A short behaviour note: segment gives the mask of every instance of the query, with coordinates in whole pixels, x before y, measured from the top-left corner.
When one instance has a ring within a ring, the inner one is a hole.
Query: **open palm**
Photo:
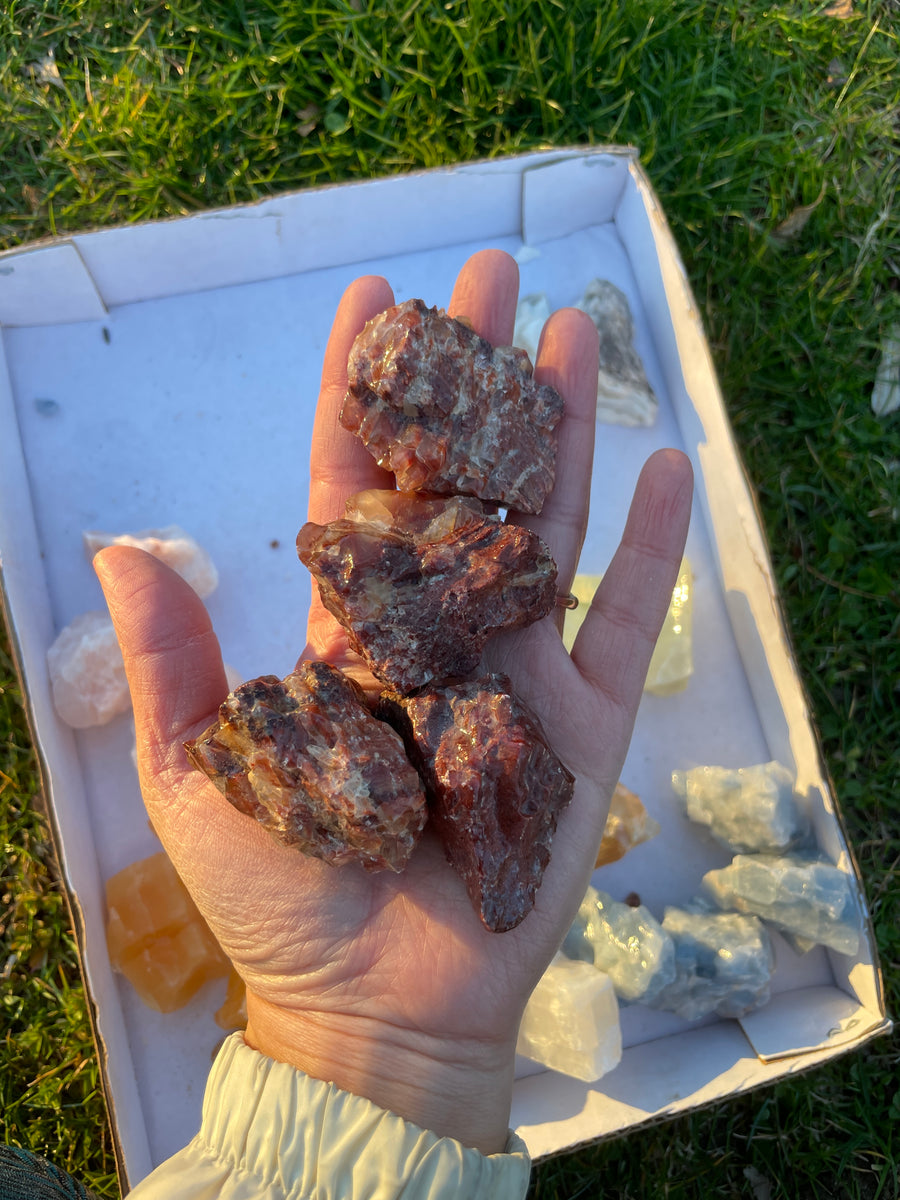
[[[249,1044],[434,1128],[490,1150],[505,1138],[516,1026],[527,996],[557,947],[584,892],[631,732],[649,660],[674,584],[690,512],[691,472],[683,455],[664,451],[649,460],[638,485],[624,537],[570,654],[564,650],[555,613],[527,629],[499,636],[486,649],[485,666],[508,674],[518,695],[539,714],[551,745],[576,777],[574,800],[563,815],[534,911],[515,930],[495,935],[483,929],[464,888],[428,828],[404,873],[370,873],[355,865],[337,869],[280,845],[250,819],[232,809],[210,782],[189,767],[182,744],[210,723],[227,690],[219,649],[204,607],[187,585],[160,563],[137,550],[113,547],[95,559],[122,647],[134,703],[142,790],[152,822],[197,904],[248,985]],[[555,488],[539,517],[510,516],[540,533],[558,562],[560,593],[569,590],[588,518],[597,371],[597,335],[585,314],[566,309],[550,318],[535,370],[566,399]],[[309,519],[322,523],[342,515],[345,499],[355,491],[394,483],[336,419],[345,392],[348,348],[366,320],[394,302],[386,281],[370,276],[351,284],[340,304],[326,353],[313,438]],[[518,278],[512,258],[488,250],[471,258],[460,273],[449,309],[497,345],[511,342]],[[360,671],[342,629],[313,595],[305,656]]]

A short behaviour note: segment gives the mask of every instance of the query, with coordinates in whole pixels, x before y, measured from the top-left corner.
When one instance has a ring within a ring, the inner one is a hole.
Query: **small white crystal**
[[[524,243],[513,256],[517,264],[521,266],[533,261],[541,257],[541,251],[537,248]]]
[[[605,893],[589,886],[576,917],[563,945],[564,953],[574,959],[592,962],[595,968],[609,975],[619,999],[629,1002],[649,1003],[658,993],[675,979],[675,952],[672,940],[644,905],[633,907],[614,900]]]
[[[513,339],[513,345],[527,352],[533,367],[536,363],[538,348],[543,327],[550,314],[549,302],[545,293],[533,293],[521,298],[517,306]]]
[[[721,844],[735,852],[782,852],[796,845],[809,834],[808,822],[794,795],[792,774],[780,763],[773,761],[744,768],[733,769],[716,766],[703,766],[684,771],[674,770],[671,777],[674,791],[684,801],[688,817],[695,822],[704,825]]]
[[[571,652],[576,637],[589,610],[598,586],[603,576],[598,575],[578,574],[574,578],[570,589],[571,593],[579,602],[578,607],[565,611],[563,634],[563,641],[567,650]]]
[[[130,708],[130,697],[122,658],[111,619],[107,612],[97,610],[81,614],[62,630],[47,652],[55,706],[61,718],[72,727],[80,729],[104,724]]]
[[[876,376],[871,397],[871,408],[876,415],[885,416],[900,408],[900,323],[891,327],[886,333],[882,347],[882,356]]]
[[[666,696],[682,691],[686,686],[693,673],[692,626],[692,610],[693,576],[689,559],[683,558],[670,603],[650,664],[645,684],[645,690],[657,695]]]
[[[674,941],[676,975],[674,981],[660,992],[650,1003],[650,1007],[674,1012],[686,1020],[695,1020],[713,1013],[723,1017],[736,1018],[763,1006],[770,999],[770,982],[775,960],[770,939],[761,921],[754,917],[735,913],[713,913],[666,907],[662,927]]]
[[[644,367],[634,345],[634,324],[627,296],[608,280],[595,279],[587,287],[577,306],[589,315],[597,328],[600,339],[600,365],[598,379],[597,418],[602,421],[628,426],[653,426],[658,412],[658,401],[647,379]]]
[[[552,961],[531,995],[524,1011],[518,1034],[516,1052],[553,1070],[587,1082],[593,1082],[612,1070],[621,1061],[622,1043],[617,1001],[611,980],[588,963],[572,961],[558,954]]]
[[[209,554],[196,541],[176,524],[163,528],[146,530],[133,533],[114,534],[95,531],[84,532],[83,539],[88,557],[92,558],[99,550],[112,545],[124,545],[139,548],[164,562],[185,579],[202,599],[213,593],[218,584],[218,572]]]
[[[707,872],[703,879],[703,886],[721,908],[755,914],[795,939],[825,945],[843,954],[852,955],[858,950],[862,918],[853,881],[848,874],[824,860],[791,855],[777,856],[761,855],[736,855],[728,867]]]

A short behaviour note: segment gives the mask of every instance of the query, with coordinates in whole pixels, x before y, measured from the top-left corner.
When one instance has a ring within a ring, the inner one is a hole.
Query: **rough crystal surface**
[[[409,493],[370,491],[350,498],[344,518],[324,526],[307,523],[298,534],[298,555],[317,579],[324,605],[348,631],[350,642],[378,678],[402,694],[429,684],[469,674],[477,667],[486,641],[499,631],[528,625],[553,610],[556,594],[556,565],[538,535],[486,512],[478,500],[459,498],[427,500]]]
[[[132,546],[143,550],[164,562],[185,579],[202,599],[213,593],[218,584],[218,572],[208,552],[178,525],[172,525],[162,528],[145,530],[133,533],[114,534],[96,531],[85,531],[83,537],[86,552],[91,559],[101,549],[114,545]]]
[[[127,978],[147,1006],[166,1014],[184,1006],[205,983],[228,973],[228,961],[165,853],[160,852],[127,866],[108,880],[106,886],[107,918],[106,937],[111,966]]]
[[[553,388],[535,383],[527,354],[513,347],[493,347],[465,324],[415,298],[386,310],[367,324],[354,343],[348,365],[349,388],[339,417],[343,426],[358,435],[381,466],[393,472],[401,490],[472,496],[529,513],[539,513],[554,484],[558,426],[563,410],[563,400]]]
[[[682,562],[664,622],[652,656],[644,689],[657,695],[666,696],[683,691],[692,676],[694,668],[693,657],[692,614],[693,577],[689,560],[685,558]],[[566,612],[563,635],[564,644],[571,653],[577,635],[590,607],[603,576],[590,574],[576,574],[569,591],[580,601],[578,608]]]
[[[685,805],[688,818],[707,827],[720,844],[735,852],[782,852],[797,844],[809,834],[808,822],[794,794],[792,774],[780,763],[774,761],[743,768],[733,769],[716,766],[701,766],[686,770],[672,771],[672,786]]]
[[[131,701],[121,653],[110,616],[102,609],[81,614],[62,630],[48,650],[47,659],[55,706],[60,717],[70,726],[80,729],[104,724],[130,709]]]
[[[588,285],[578,306],[590,316],[598,331],[600,339],[600,364],[598,382],[597,416],[600,421],[629,426],[650,426],[654,424],[658,411],[658,401],[647,379],[643,364],[634,344],[634,323],[629,303],[624,293],[608,280],[595,279]]]
[[[667,906],[661,927],[674,941],[676,974],[672,983],[662,989],[650,1003],[650,1007],[674,1012],[686,1020],[695,1020],[714,1013],[722,1017],[736,1018],[765,1005],[770,997],[770,982],[775,963],[770,939],[761,921],[752,916],[735,913],[696,911]]]
[[[406,756],[400,737],[385,723],[371,716],[359,687],[327,663],[306,662],[282,681],[271,675],[240,685],[220,707],[218,722],[186,747],[191,762],[210,777],[234,807],[258,820],[281,841],[334,864],[357,862],[371,870],[402,870],[410,855],[426,819],[425,797],[418,775]]]
[[[721,908],[755,914],[783,932],[809,943],[826,945],[841,953],[851,955],[858,950],[862,917],[853,881],[850,875],[824,860],[790,855],[736,855],[728,867],[708,872],[703,878],[703,886]]]
[[[675,979],[675,951],[672,939],[643,905],[631,906],[616,900],[590,885],[563,945],[564,953],[573,959],[588,961],[611,978],[618,997],[623,1001],[649,1003]]]
[[[607,820],[595,864],[596,868],[619,860],[632,848],[658,835],[661,827],[648,813],[640,798],[619,782],[614,790]]]
[[[558,954],[550,964],[529,999],[519,1029],[516,1052],[551,1069],[586,1082],[592,1082],[609,1072],[622,1060],[622,1040],[616,996],[610,979],[586,963],[569,960]]]
[[[531,909],[550,855],[550,846],[559,815],[571,798],[575,779],[549,747],[537,716],[513,695],[508,678],[490,674],[472,682],[427,691],[400,701],[385,701],[427,786],[431,822],[441,839],[449,859],[466,884],[468,893],[486,928],[502,933],[518,925]]]

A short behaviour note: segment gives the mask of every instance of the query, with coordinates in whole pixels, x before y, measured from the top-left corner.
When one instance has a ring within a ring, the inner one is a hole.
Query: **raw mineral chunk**
[[[532,364],[536,363],[538,349],[543,328],[550,315],[550,308],[546,293],[533,293],[520,298],[516,311],[513,344],[527,353]]]
[[[202,599],[214,591],[218,584],[218,573],[209,553],[176,524],[162,528],[146,530],[134,533],[113,534],[94,531],[84,532],[83,537],[86,552],[91,559],[99,550],[112,545],[124,545],[139,548],[166,563],[189,583]]]
[[[900,409],[900,323],[896,323],[887,329],[883,337],[881,361],[877,370],[870,401],[873,412],[879,416],[886,416]]]
[[[685,689],[693,673],[692,624],[692,610],[693,578],[689,559],[683,558],[664,622],[651,659],[645,684],[645,690],[660,696],[672,695]]]
[[[235,807],[261,822],[278,840],[331,863],[359,862],[369,870],[402,870],[410,855],[426,819],[425,798],[417,773],[406,757],[401,739],[387,724],[374,718],[365,705],[362,690],[337,669],[323,662],[306,662],[282,681],[268,675],[239,686],[220,707],[218,722],[185,748],[192,763],[207,774]]]
[[[782,852],[802,841],[809,833],[808,822],[794,794],[792,774],[780,763],[774,761],[744,768],[732,769],[715,766],[703,766],[684,771],[672,771],[672,783],[675,793],[685,802],[687,815],[691,820],[707,827],[719,843],[735,852]]]
[[[499,631],[525,626],[552,611],[556,596],[556,565],[538,535],[484,511],[478,500],[459,498],[426,500],[411,494],[376,490],[350,498],[344,518],[323,526],[308,522],[298,534],[298,556],[316,577],[324,605],[347,630],[351,644],[378,678],[401,693],[470,673],[477,667],[486,641]]]
[[[145,1004],[159,1012],[168,1013],[182,1007],[208,980],[226,976],[229,963],[165,853],[160,852],[127,867],[108,880],[106,886],[108,952],[113,969],[122,973],[135,988]]]
[[[661,927],[675,942],[676,978],[650,1002],[649,1007],[674,1012],[686,1020],[695,1020],[714,1013],[722,1017],[737,1018],[766,1004],[770,997],[770,983],[774,960],[770,939],[761,921],[754,917],[731,912],[719,913],[667,907]]]
[[[507,677],[489,674],[475,681],[425,692],[400,701],[387,701],[393,719],[402,729],[409,754],[419,768],[428,792],[430,819],[442,841],[450,861],[465,882],[470,897],[486,928],[502,933],[518,925],[531,909],[547,863],[558,817],[571,798],[575,780],[549,747],[537,716],[512,694]]]
[[[610,979],[586,963],[571,961],[558,954],[547,969],[529,999],[520,1025],[516,1050],[520,1054],[551,1069],[586,1082],[592,1082],[609,1072],[622,1060],[622,1041],[616,997]]]
[[[225,1000],[215,1014],[214,1018],[218,1026],[226,1031],[245,1029],[248,1021],[246,987],[242,978],[232,967],[228,977]]]
[[[673,982],[676,974],[674,944],[671,937],[643,905],[632,907],[614,899],[590,885],[563,945],[563,952],[571,958],[590,962],[610,977],[618,997],[623,1001],[650,1004],[662,990]]]
[[[472,496],[529,513],[539,513],[554,484],[558,428],[564,401],[552,387],[535,383],[527,354],[513,347],[494,347],[465,324],[415,298],[384,311],[367,324],[354,343],[348,365],[349,388],[340,415],[341,424],[359,436],[381,467],[393,472],[401,490]]]
[[[708,872],[703,878],[703,886],[721,908],[755,914],[786,934],[816,944],[821,944],[847,955],[855,954],[858,949],[862,917],[852,879],[847,873],[823,860],[790,856],[759,855],[736,855],[729,867]]]
[[[667,613],[648,670],[644,689],[657,695],[671,695],[681,691],[686,687],[693,672],[692,605],[693,579],[689,561],[686,557],[682,562]],[[571,652],[575,639],[588,612],[602,577],[595,574],[577,574],[569,590],[580,602],[578,608],[566,612],[563,635],[564,646]]]
[[[570,653],[573,648],[576,637],[589,611],[597,590],[602,579],[602,575],[577,574],[573,579],[570,589],[571,594],[579,601],[578,607],[565,611],[563,633],[563,641],[566,648]]]
[[[660,831],[660,826],[649,814],[638,796],[619,782],[614,790],[607,820],[594,867],[599,867],[619,860],[632,848],[655,837]]]
[[[94,610],[80,615],[62,630],[47,652],[47,658],[55,706],[60,717],[70,726],[80,729],[108,723],[112,718],[131,709],[130,696],[121,653],[110,616],[106,611]]]
[[[592,318],[600,337],[600,364],[598,384],[597,416],[600,421],[628,426],[652,426],[657,418],[658,401],[647,379],[643,364],[634,345],[634,324],[627,297],[611,281],[596,279],[588,285],[578,306]]]

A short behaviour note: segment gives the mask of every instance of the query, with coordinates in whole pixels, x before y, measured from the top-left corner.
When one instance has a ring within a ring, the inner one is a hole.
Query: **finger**
[[[182,775],[188,768],[182,742],[211,720],[228,691],[220,649],[203,601],[180,576],[151,555],[132,547],[116,546],[101,550],[92,560],[109,608],[122,653],[133,704],[141,770],[149,778],[167,774]]]
[[[683,553],[690,517],[693,482],[690,461],[677,450],[661,450],[652,455],[645,465],[638,480],[621,543],[595,595],[572,649],[572,659],[582,674],[596,684],[610,700],[627,712],[637,711],[650,659],[671,599]]]
[[[599,345],[597,330],[589,317],[579,310],[570,308],[557,311],[549,318],[542,335],[535,375],[539,382],[551,385],[562,395],[565,407],[559,430],[555,485],[539,516],[526,516],[513,512],[510,519],[531,529],[539,535],[550,549],[558,568],[558,591],[564,594],[569,590],[576,571],[588,521],[595,432]]]
[[[476,253],[467,260],[459,273],[447,311],[454,318],[465,318],[479,334],[494,345],[509,346],[512,342],[519,281],[518,267],[511,256],[500,250],[488,249]]]
[[[394,476],[379,467],[360,439],[340,424],[339,416],[348,385],[348,359],[353,342],[368,320],[394,303],[393,293],[386,280],[378,276],[367,276],[355,280],[346,290],[339,304],[324,356],[320,391],[313,427],[310,462],[309,520],[322,525],[343,515],[346,499],[356,492],[370,488],[394,488]],[[345,639],[337,622],[322,604],[317,586],[313,581],[307,630],[308,645],[304,653],[333,659]]]
[[[261,826],[233,808],[205,776],[190,766],[182,743],[211,723],[228,690],[220,650],[204,605],[190,586],[167,566],[139,549],[113,546],[96,554],[93,564],[105,594],[121,648],[133,704],[142,794],[152,823],[176,868],[227,949],[228,923],[214,920],[222,904],[214,899],[231,889],[231,912],[252,888],[264,907],[263,889],[273,876],[273,863],[280,849]]]
[[[321,524],[341,517],[346,499],[355,492],[369,488],[393,488],[393,476],[380,468],[358,437],[340,425],[339,415],[348,386],[347,365],[352,343],[367,321],[394,303],[393,294],[386,280],[378,276],[367,276],[356,280],[347,288],[339,304],[324,356],[320,391],[313,428],[310,464],[310,489],[308,519]]]

